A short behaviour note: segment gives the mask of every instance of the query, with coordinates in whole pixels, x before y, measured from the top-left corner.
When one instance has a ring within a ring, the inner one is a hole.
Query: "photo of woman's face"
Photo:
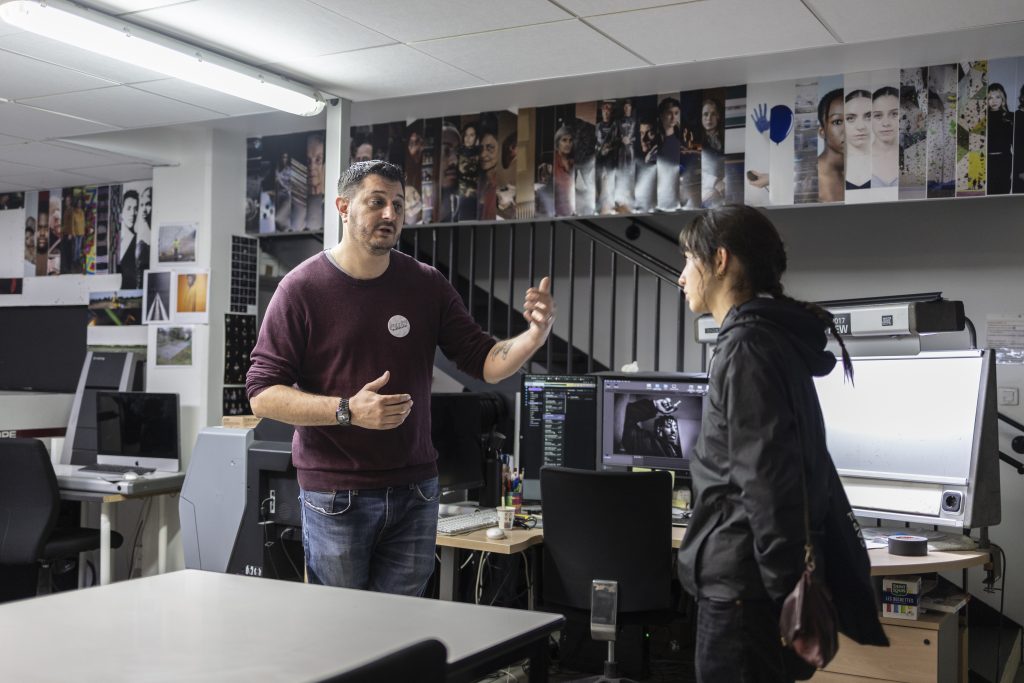
[[[885,144],[893,144],[898,140],[899,118],[899,101],[897,97],[892,95],[883,95],[873,99],[872,112],[872,128],[876,139]]]
[[[720,119],[717,108],[713,103],[708,102],[703,105],[701,115],[703,130],[710,131],[714,130],[719,127]]]
[[[846,140],[849,146],[861,151],[866,151],[870,142],[870,122],[872,114],[872,100],[867,97],[857,97],[845,103],[844,111]]]
[[[1003,94],[1001,91],[993,89],[988,92],[987,99],[987,104],[990,111],[996,111],[1002,109],[1005,104],[1005,99]]]
[[[829,105],[828,113],[824,130],[824,139],[827,147],[835,152],[839,154],[843,154],[845,150],[845,133],[844,106],[842,97],[835,97]]]

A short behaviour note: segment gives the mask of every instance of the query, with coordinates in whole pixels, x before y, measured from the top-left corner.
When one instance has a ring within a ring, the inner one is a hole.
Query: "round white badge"
[[[399,338],[407,336],[410,331],[410,324],[407,318],[401,315],[393,315],[388,322],[388,330],[394,337]]]

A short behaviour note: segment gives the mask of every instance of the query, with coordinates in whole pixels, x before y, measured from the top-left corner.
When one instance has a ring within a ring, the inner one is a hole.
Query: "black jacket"
[[[824,347],[827,341],[823,322],[797,303],[757,297],[729,311],[720,329],[712,362],[701,431],[691,464],[693,483],[693,514],[679,554],[679,575],[684,588],[694,596],[718,599],[769,599],[780,605],[803,573],[804,507],[800,467],[806,472],[812,531],[819,577],[831,578],[826,560],[841,562],[845,584],[832,586],[843,631],[859,642],[886,643],[878,622],[876,600],[870,583],[868,557],[826,446],[824,425],[812,378],[830,373],[837,361]],[[829,540],[830,533],[843,535]]]

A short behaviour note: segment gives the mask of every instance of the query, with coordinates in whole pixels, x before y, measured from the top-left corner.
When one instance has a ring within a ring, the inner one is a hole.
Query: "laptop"
[[[183,478],[180,472],[179,409],[178,394],[136,392],[98,391],[95,396],[96,404],[97,466],[59,466],[55,469],[61,489],[69,489],[131,494],[165,487],[169,482],[159,480]],[[129,469],[139,475],[126,481],[124,472]],[[121,471],[99,471],[105,466],[119,467]]]

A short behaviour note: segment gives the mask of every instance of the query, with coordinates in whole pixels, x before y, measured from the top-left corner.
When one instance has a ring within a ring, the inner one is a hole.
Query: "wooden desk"
[[[457,593],[457,550],[465,550],[487,552],[509,555],[526,551],[530,547],[541,544],[543,540],[543,529],[527,529],[515,528],[506,531],[506,539],[491,539],[486,536],[486,530],[482,529],[465,534],[451,535],[437,535],[437,544],[440,554],[439,596],[441,600],[455,600]],[[532,597],[529,605],[532,609]]]
[[[532,682],[547,678],[546,648],[548,635],[564,622],[562,615],[465,604],[193,570],[181,571],[0,605],[0,637],[5,653],[0,659],[0,681],[112,681],[314,681],[354,668],[430,636],[440,639],[448,649],[448,680],[455,683],[479,679],[509,663],[530,657]]]

